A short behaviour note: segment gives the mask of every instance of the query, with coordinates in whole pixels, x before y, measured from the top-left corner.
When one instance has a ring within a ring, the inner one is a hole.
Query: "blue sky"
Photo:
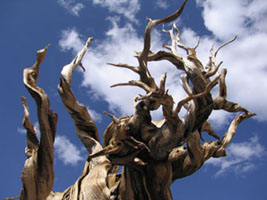
[[[40,68],[39,86],[44,88],[50,99],[52,108],[59,116],[57,136],[55,144],[55,174],[54,191],[62,191],[70,185],[74,183],[80,174],[86,157],[86,152],[81,143],[76,137],[72,121],[62,104],[57,91],[61,68],[71,60],[89,36],[95,37],[84,59],[83,65],[86,69],[85,73],[77,71],[74,75],[72,88],[80,102],[87,106],[96,122],[101,135],[111,119],[103,115],[104,110],[113,113],[117,116],[132,114],[133,110],[132,99],[142,91],[135,88],[120,88],[110,89],[110,85],[136,78],[134,74],[125,70],[113,68],[104,64],[108,62],[135,64],[134,51],[142,49],[143,35],[146,24],[146,16],[154,19],[164,17],[176,10],[182,4],[181,0],[79,0],[27,1],[15,0],[0,2],[0,25],[1,29],[0,50],[2,71],[0,80],[1,94],[1,132],[0,199],[18,195],[21,187],[20,176],[25,160],[24,150],[26,145],[25,132],[21,124],[23,113],[20,97],[25,95],[29,102],[31,120],[38,130],[35,104],[27,92],[22,81],[22,73],[24,68],[32,65],[35,60],[35,52],[50,43],[46,59]],[[238,34],[238,40],[221,50],[218,56],[218,61],[223,60],[223,67],[227,68],[228,99],[239,103],[250,111],[255,112],[257,116],[244,122],[239,126],[237,134],[228,149],[228,154],[226,158],[209,160],[197,173],[189,177],[178,180],[172,185],[173,199],[214,199],[220,200],[231,199],[257,199],[262,200],[267,198],[266,184],[267,174],[267,134],[267,63],[266,55],[267,49],[267,2],[263,0],[189,0],[183,14],[177,22],[183,42],[189,45],[195,45],[199,36],[201,42],[198,51],[198,56],[205,65],[209,55],[209,50],[214,43],[216,47]],[[151,70],[154,77],[158,80],[163,71],[168,73],[167,86],[174,97],[178,101],[185,95],[179,85],[179,75],[173,67],[164,62],[151,63]],[[224,134],[233,115],[222,112],[214,112],[210,120],[220,137]],[[152,39],[152,50],[161,49],[162,43],[168,42],[168,36],[155,30]],[[162,116],[157,112],[152,115],[156,120]],[[212,139],[205,136],[206,140]]]

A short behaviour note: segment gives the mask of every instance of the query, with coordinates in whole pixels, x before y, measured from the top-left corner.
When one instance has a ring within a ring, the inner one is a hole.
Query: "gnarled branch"
[[[202,62],[198,59],[196,50],[200,42],[199,39],[195,47],[184,45],[180,38],[180,33],[175,23],[170,30],[161,30],[170,35],[171,45],[164,44],[166,51],[161,50],[156,53],[151,52],[151,31],[158,25],[168,23],[178,18],[181,14],[188,0],[185,0],[181,7],[168,17],[155,20],[149,19],[145,30],[143,51],[136,53],[139,65],[135,66],[124,64],[109,64],[113,66],[129,69],[139,75],[139,80],[132,80],[127,83],[119,83],[112,86],[136,86],[145,90],[146,94],[135,98],[135,111],[131,116],[117,117],[111,114],[105,113],[113,119],[103,134],[103,148],[100,142],[97,127],[86,107],[78,102],[71,88],[71,84],[73,72],[80,65],[84,71],[82,60],[92,40],[91,36],[82,48],[71,62],[63,67],[58,90],[63,103],[74,122],[77,135],[87,150],[88,154],[82,173],[75,183],[63,192],[53,192],[52,188],[54,176],[53,169],[53,143],[55,139],[57,116],[49,107],[49,100],[44,90],[37,86],[40,65],[44,60],[48,46],[37,52],[37,59],[33,66],[24,70],[24,84],[37,103],[38,113],[41,134],[40,143],[29,117],[29,112],[26,98],[22,97],[24,112],[23,125],[27,131],[27,145],[26,152],[27,158],[22,175],[23,188],[20,195],[21,199],[55,200],[59,199],[66,200],[89,199],[113,199],[168,200],[172,199],[169,187],[174,180],[193,174],[211,157],[221,157],[226,155],[226,149],[235,135],[238,125],[243,121],[255,115],[239,105],[227,99],[227,90],[225,81],[226,69],[218,70],[222,63],[216,64],[216,56],[221,48],[234,41],[236,37],[220,46],[214,53],[213,46],[210,51],[211,55],[205,71]],[[158,85],[152,76],[148,68],[149,61],[166,60],[173,64],[177,70],[182,70],[181,83],[187,95],[184,99],[180,100],[174,109],[175,102],[165,86],[167,74],[163,74]],[[222,139],[217,134],[212,128],[208,120],[212,111],[221,109],[230,112],[244,112],[235,117]],[[156,110],[162,107],[163,120],[159,124],[152,121],[151,110]],[[205,131],[217,140],[209,142],[201,141],[201,135]],[[211,91],[219,82],[219,92],[216,98],[212,98]],[[183,57],[178,55],[177,47],[184,49],[187,55]],[[187,111],[183,118],[178,115],[183,106]],[[118,172],[119,165],[124,167],[120,175]]]
[[[24,74],[23,78],[25,87],[26,87],[31,95],[35,100],[37,105],[39,126],[40,126],[40,133],[41,133],[39,146],[37,147],[38,141],[34,130],[32,125],[29,120],[29,114],[25,98],[22,98],[25,114],[23,123],[27,131],[28,143],[28,148],[31,152],[26,156],[31,156],[26,160],[22,176],[23,188],[21,192],[20,199],[38,199],[43,200],[47,198],[52,189],[54,177],[53,166],[54,154],[53,149],[53,145],[55,137],[56,132],[57,116],[53,111],[49,109],[49,99],[44,90],[37,86],[37,82],[39,73],[39,68],[41,63],[43,62],[49,45],[42,49],[37,52],[37,58],[35,63],[32,67],[24,69]]]
[[[89,154],[93,155],[103,151],[102,147],[99,142],[99,137],[97,129],[95,123],[88,112],[87,108],[83,104],[78,103],[71,89],[71,84],[72,74],[75,69],[81,64],[82,59],[86,52],[87,48],[92,40],[92,38],[88,38],[88,39],[82,50],[80,51],[70,64],[64,66],[61,73],[62,77],[58,86],[58,90],[60,94],[63,103],[74,121],[75,126],[77,135],[87,150]],[[89,156],[86,162],[82,173],[74,185],[73,185],[67,190],[63,194],[63,200],[65,195],[69,197],[65,199],[79,199],[83,198],[92,199],[112,199],[112,191],[117,188],[118,182],[115,177],[116,175],[117,167],[112,164],[107,158],[106,156]]]

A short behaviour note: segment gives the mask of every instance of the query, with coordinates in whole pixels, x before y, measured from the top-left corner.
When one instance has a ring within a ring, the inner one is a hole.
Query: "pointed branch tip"
[[[214,55],[216,58],[216,56],[220,49],[221,49],[227,45],[233,42],[237,39],[237,35],[235,35],[234,38],[227,42],[226,42],[219,47],[216,51]]]
[[[116,124],[120,123],[119,122],[119,119],[115,116],[109,113],[105,112],[104,113],[104,114],[112,118],[113,122]]]

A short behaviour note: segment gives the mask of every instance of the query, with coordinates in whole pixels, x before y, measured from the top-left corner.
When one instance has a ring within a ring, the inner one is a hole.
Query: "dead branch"
[[[78,67],[79,65],[85,72],[85,68],[83,67],[82,62],[81,62],[84,55],[85,54],[88,47],[93,39],[92,37],[89,37],[86,43],[82,49],[76,56],[69,64],[64,66],[61,72],[62,77],[65,79],[67,83],[71,86],[72,72],[73,74],[74,69]]]
[[[187,2],[185,0],[179,9],[169,16],[165,18],[153,20],[149,17],[144,36],[144,44],[141,52],[137,52],[138,66],[133,66],[126,64],[108,64],[115,67],[126,68],[138,74],[140,80],[132,80],[126,83],[118,83],[111,86],[136,86],[145,90],[146,94],[135,97],[134,114],[118,118],[114,114],[104,113],[113,119],[104,132],[103,141],[103,147],[100,143],[97,127],[86,107],[78,102],[71,88],[71,84],[73,72],[80,65],[84,71],[82,60],[93,38],[89,37],[85,44],[72,61],[63,67],[58,90],[64,105],[74,122],[76,133],[88,152],[88,156],[81,174],[75,183],[63,192],[52,192],[54,176],[53,167],[53,144],[56,132],[57,115],[49,107],[49,100],[44,90],[37,86],[40,65],[44,60],[48,46],[41,50],[37,51],[37,59],[33,66],[25,69],[23,79],[26,87],[31,95],[36,101],[41,134],[40,143],[29,117],[29,111],[26,98],[22,97],[24,112],[23,125],[27,132],[27,146],[25,152],[27,156],[22,174],[23,187],[18,198],[26,200],[38,199],[45,200],[110,199],[171,200],[170,184],[175,180],[195,173],[210,157],[221,157],[226,155],[226,149],[235,135],[239,124],[243,121],[255,115],[239,105],[227,99],[227,89],[225,79],[227,70],[223,68],[220,74],[219,69],[222,63],[216,64],[216,57],[220,49],[234,41],[236,37],[220,46],[215,52],[213,46],[210,51],[211,55],[205,71],[202,62],[198,59],[196,50],[200,42],[200,38],[194,47],[187,46],[181,41],[179,30],[175,23],[170,30],[161,30],[170,36],[171,43],[162,45],[167,51],[160,50],[156,53],[151,52],[151,32],[157,25],[169,23],[180,16]],[[181,75],[181,84],[187,96],[178,102],[174,110],[174,101],[165,85],[167,74],[163,74],[157,85],[148,68],[149,61],[167,60],[177,68],[185,73]],[[212,128],[208,120],[212,111],[220,109],[230,112],[245,112],[236,116],[230,125],[222,140]],[[159,109],[160,105],[162,108],[163,120],[159,123],[152,122],[151,111]],[[201,135],[204,131],[215,138],[215,141],[201,143]],[[216,98],[212,98],[211,91],[219,83],[219,91]],[[183,57],[178,55],[177,47],[184,49],[187,55]],[[178,115],[183,106],[186,110],[186,114],[182,119]],[[119,165],[123,167],[122,174],[118,174]]]
[[[69,199],[80,199],[82,194],[89,199],[110,199],[112,195],[111,194],[111,190],[117,187],[117,180],[113,177],[116,176],[116,171],[114,167],[111,163],[106,156],[101,156],[107,154],[101,152],[107,151],[105,148],[103,149],[99,142],[99,137],[97,129],[95,123],[88,112],[85,106],[79,103],[76,99],[71,89],[71,84],[72,74],[75,69],[81,64],[82,59],[86,52],[87,48],[92,40],[92,38],[88,38],[88,39],[82,50],[80,51],[70,64],[64,66],[61,73],[62,77],[58,86],[58,90],[60,94],[63,103],[74,121],[75,126],[77,135],[87,150],[89,154],[88,158],[85,164],[83,172],[74,185],[70,187],[70,190],[65,191],[63,196],[66,195],[70,195]]]
[[[48,97],[45,92],[41,88],[36,85],[38,80],[40,64],[43,62],[49,45],[42,49],[37,52],[37,58],[35,63],[32,67],[24,69],[24,74],[23,78],[25,87],[27,88],[29,92],[36,102],[38,114],[38,118],[40,129],[41,134],[39,148],[37,148],[38,140],[34,131],[33,126],[29,120],[29,114],[25,98],[22,98],[25,114],[24,118],[23,123],[27,131],[28,150],[31,150],[27,153],[29,157],[26,161],[22,174],[21,179],[22,177],[23,188],[21,192],[21,199],[38,199],[42,200],[47,198],[52,189],[54,177],[53,166],[54,154],[53,149],[53,145],[55,137],[56,132],[57,116],[53,111],[49,109],[49,101]],[[33,182],[39,184],[32,184]]]

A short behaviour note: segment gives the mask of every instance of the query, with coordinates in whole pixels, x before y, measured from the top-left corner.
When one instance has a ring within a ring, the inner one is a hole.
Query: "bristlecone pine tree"
[[[104,133],[102,145],[100,143],[97,128],[86,107],[78,103],[71,89],[72,72],[79,66],[83,67],[81,61],[92,39],[90,36],[83,48],[71,62],[63,67],[58,90],[64,105],[74,121],[76,133],[88,152],[88,158],[85,163],[82,173],[75,183],[63,192],[52,192],[54,178],[53,165],[54,156],[53,145],[56,133],[57,119],[57,114],[49,109],[49,100],[44,90],[37,86],[40,65],[44,60],[48,46],[38,51],[35,64],[31,67],[24,70],[24,83],[29,93],[36,102],[41,135],[40,142],[30,120],[26,97],[22,97],[24,113],[23,125],[27,131],[27,141],[26,156],[27,156],[21,178],[23,187],[18,198],[22,200],[95,200],[109,199],[132,200],[172,200],[170,185],[176,180],[192,174],[198,170],[209,158],[226,156],[226,149],[236,132],[237,126],[244,120],[254,115],[236,103],[228,100],[225,80],[226,69],[218,70],[222,63],[216,64],[216,55],[221,48],[234,41],[236,37],[230,41],[220,46],[216,51],[212,47],[208,63],[205,68],[197,57],[196,52],[198,44],[194,47],[185,46],[180,39],[179,31],[174,22],[171,30],[162,30],[170,36],[171,45],[163,44],[167,51],[159,51],[155,53],[150,50],[152,29],[158,25],[168,23],[178,18],[181,14],[187,1],[185,0],[181,7],[174,13],[165,18],[156,20],[149,19],[145,30],[143,51],[135,53],[140,66],[132,66],[125,64],[109,64],[117,67],[128,68],[139,75],[140,80],[132,80],[126,83],[119,83],[112,86],[136,86],[145,90],[145,95],[137,97],[135,101],[135,110],[133,115],[117,118],[113,115],[107,113],[113,120],[106,129]],[[175,105],[174,100],[165,87],[166,74],[163,75],[158,86],[148,70],[149,61],[167,60],[178,70],[182,70],[181,83],[187,96]],[[230,112],[241,112],[233,120],[224,136],[220,138],[212,129],[209,122],[207,121],[212,111],[221,109]],[[164,118],[164,123],[158,124],[152,121],[150,112],[161,108]],[[215,138],[213,142],[201,142],[201,132],[206,132]],[[217,98],[212,98],[211,91],[218,83],[219,87]],[[177,47],[184,49],[187,56],[183,57],[177,54]],[[182,119],[178,114],[183,106],[187,113]],[[122,166],[122,172],[118,172],[119,166]]]

